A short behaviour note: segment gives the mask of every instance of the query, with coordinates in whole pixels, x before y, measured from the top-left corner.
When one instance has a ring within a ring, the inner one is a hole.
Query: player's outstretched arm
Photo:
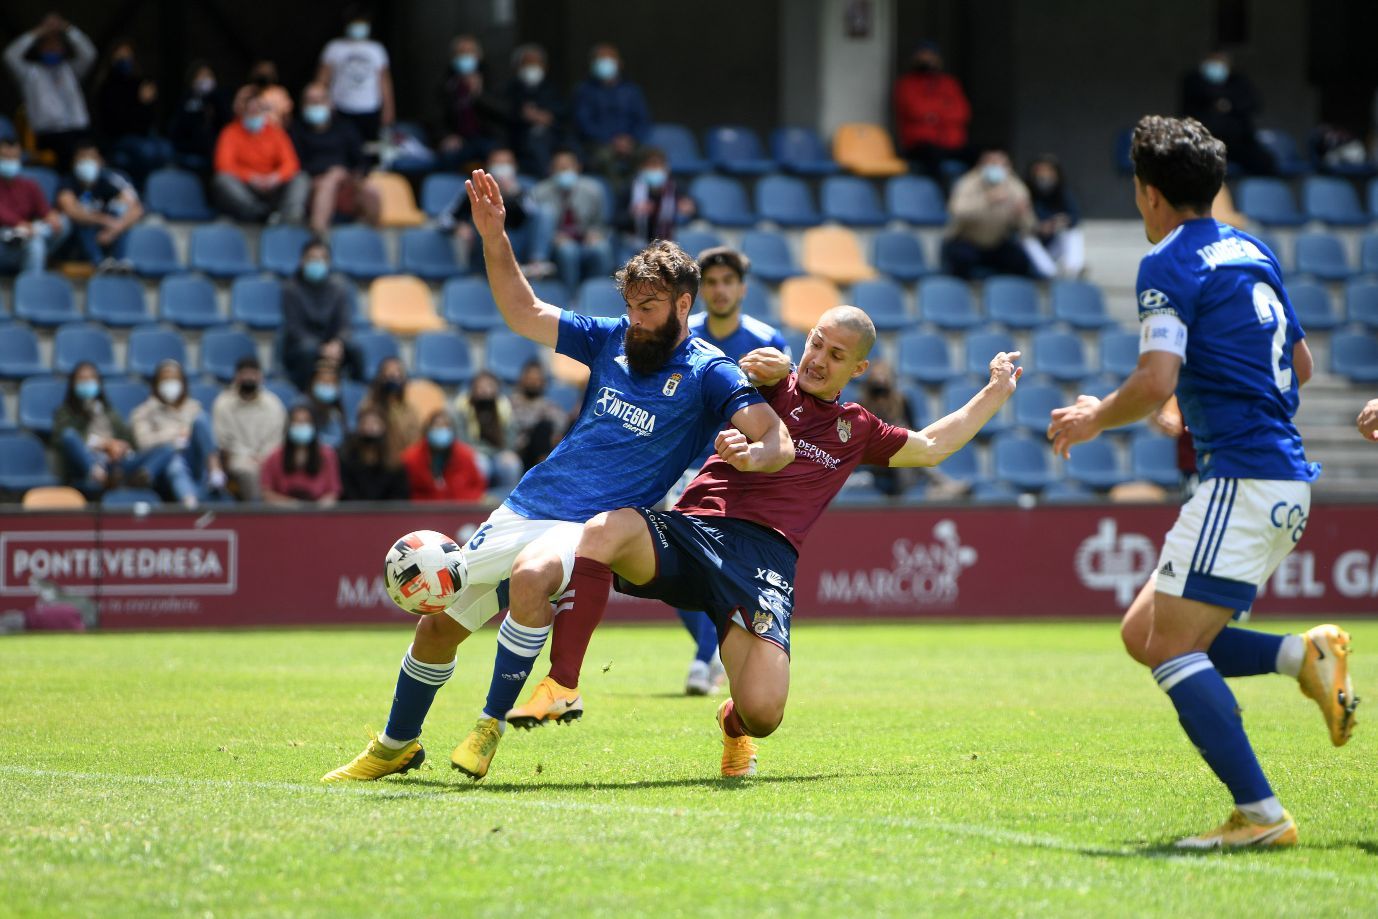
[[[774,472],[792,463],[795,454],[793,441],[784,423],[770,406],[764,403],[756,403],[739,410],[732,417],[733,426],[720,432],[715,440],[715,450],[720,457],[738,470],[748,472]]]
[[[486,271],[493,297],[507,325],[516,333],[549,347],[555,347],[558,337],[560,309],[537,299],[530,285],[522,274],[510,241],[505,231],[505,208],[498,182],[483,170],[475,170],[465,184],[475,228],[482,239]]]
[[[922,431],[910,431],[907,442],[890,458],[888,465],[894,467],[935,466],[965,446],[1000,409],[1014,392],[1023,369],[1015,364],[1021,352],[999,352],[990,363],[990,382],[963,407],[925,427]]]
[[[764,347],[753,350],[742,356],[738,362],[738,366],[747,376],[753,386],[760,387],[776,385],[789,374],[791,367],[791,360],[777,348]]]
[[[1356,419],[1356,426],[1363,437],[1369,441],[1378,441],[1378,398],[1369,401],[1363,408]]]
[[[1074,405],[1053,410],[1046,437],[1053,442],[1054,452],[1066,459],[1072,446],[1092,439],[1104,430],[1121,426],[1140,420],[1163,405],[1174,394],[1182,362],[1182,358],[1172,352],[1155,350],[1141,353],[1137,367],[1119,388],[1102,399],[1081,394]]]

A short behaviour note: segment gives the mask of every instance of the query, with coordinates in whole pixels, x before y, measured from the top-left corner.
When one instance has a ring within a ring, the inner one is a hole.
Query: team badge
[[[673,396],[683,378],[681,373],[676,372],[671,374],[664,386],[662,391],[664,396]]]
[[[763,635],[767,633],[773,624],[773,617],[770,612],[762,611],[757,611],[753,616],[753,631],[757,634]]]
[[[850,422],[842,419],[838,419],[836,427],[837,433],[841,441],[845,443],[851,438],[852,426]]]

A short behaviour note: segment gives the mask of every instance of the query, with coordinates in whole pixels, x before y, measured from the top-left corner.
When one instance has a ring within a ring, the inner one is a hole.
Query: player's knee
[[[1125,648],[1130,657],[1141,664],[1148,665],[1147,659],[1149,632],[1147,624],[1131,614],[1127,614],[1121,624],[1120,635]]]
[[[734,698],[734,705],[739,716],[751,736],[758,738],[767,737],[777,729],[783,720],[784,708],[783,700],[776,701],[765,699],[757,699],[744,703],[740,700]]]
[[[560,588],[563,570],[560,558],[543,554],[535,557],[520,559],[512,568],[510,586],[510,609],[512,617],[520,624],[534,627],[548,624],[551,616],[549,602],[549,596]]]
[[[448,615],[441,613],[421,617],[415,630],[413,644],[413,655],[422,661],[433,663],[446,663],[454,658],[457,647],[471,633]]]
[[[626,542],[630,528],[640,524],[640,515],[635,511],[628,509],[620,509],[615,511],[602,513],[593,518],[586,523],[578,548],[578,555],[605,563],[614,561],[619,550]]]

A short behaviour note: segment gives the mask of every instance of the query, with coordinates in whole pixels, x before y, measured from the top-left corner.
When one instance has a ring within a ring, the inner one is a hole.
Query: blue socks
[[[483,713],[504,723],[506,713],[514,707],[535,662],[542,650],[552,626],[530,628],[517,624],[509,614],[503,621],[499,629],[492,680]]]
[[[712,619],[706,612],[678,609],[677,613],[686,629],[696,642],[695,659],[706,664],[710,663],[714,654],[718,649],[718,633]]]
[[[1278,654],[1286,636],[1276,635],[1233,627],[1225,627],[1206,650],[1210,660],[1222,677],[1240,677],[1278,672]]]
[[[454,673],[455,661],[440,665],[421,662],[414,658],[410,647],[404,657],[396,686],[392,708],[382,740],[388,746],[396,748],[420,736],[423,721],[439,689]]]

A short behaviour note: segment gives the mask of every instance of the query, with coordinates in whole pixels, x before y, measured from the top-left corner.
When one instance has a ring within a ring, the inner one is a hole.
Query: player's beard
[[[661,369],[677,346],[682,329],[682,324],[677,313],[672,310],[664,324],[653,332],[638,331],[635,327],[629,326],[624,337],[624,349],[629,368],[637,374],[651,374]]]

